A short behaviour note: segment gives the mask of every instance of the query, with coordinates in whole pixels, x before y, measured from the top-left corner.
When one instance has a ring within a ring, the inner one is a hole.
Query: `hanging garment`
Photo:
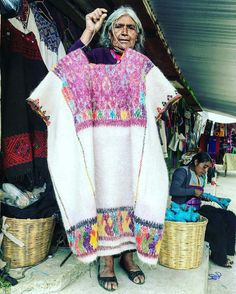
[[[185,148],[186,144],[186,139],[182,133],[180,133],[179,136],[179,151],[183,152]]]
[[[209,120],[207,120],[204,132],[204,135],[209,136],[211,135],[211,131],[213,126],[213,121]]]
[[[91,262],[98,256],[113,255],[129,249],[137,249],[138,256],[143,261],[150,264],[156,264],[161,242],[164,218],[168,193],[168,175],[156,127],[155,117],[157,108],[161,113],[167,108],[169,103],[180,98],[175,89],[147,57],[135,51],[127,49],[120,63],[114,65],[90,64],[81,49],[74,51],[61,60],[54,70],[43,81],[32,94],[28,100],[31,105],[42,117],[48,126],[48,164],[71,249],[82,262]]]
[[[179,140],[179,135],[177,129],[174,133],[168,146],[171,150],[175,152],[176,150],[177,152],[177,148],[179,143],[180,138]]]
[[[4,179],[20,186],[24,189],[32,190],[34,186],[42,186],[48,174],[47,169],[47,143],[46,139],[47,135],[47,130],[41,119],[28,107],[25,101],[29,94],[47,74],[47,69],[56,64],[60,58],[65,55],[65,51],[62,45],[54,22],[50,14],[45,5],[44,1],[28,3],[28,1],[22,0],[23,6],[21,12],[18,16],[7,21],[3,19],[2,24],[2,108],[2,143]],[[27,184],[23,178],[27,176]],[[22,185],[23,180],[25,185]]]
[[[202,151],[202,152],[207,150],[207,136],[208,135],[202,134],[199,141],[199,150]]]
[[[2,19],[2,53],[4,57],[2,61],[2,137],[3,165],[4,177],[10,182],[14,184],[21,181],[24,176],[28,177],[27,185],[24,189],[32,190],[34,185],[43,185],[47,172],[47,130],[44,124],[34,112],[27,106],[26,99],[37,85],[47,74],[47,70],[41,58],[34,35],[31,33],[25,35],[16,29],[7,21]]]
[[[214,126],[214,136],[219,137],[224,137],[224,124],[222,123],[215,123]]]
[[[23,2],[23,10],[19,16],[15,18],[9,19],[9,22],[18,30],[24,34],[33,33],[37,45],[41,55],[43,62],[49,71],[59,60],[61,58],[65,56],[65,50],[63,45],[60,39],[56,24],[53,19],[44,1],[37,1],[29,3],[25,0]]]
[[[166,130],[165,121],[161,120],[159,122],[160,130],[160,134],[162,145],[161,143],[163,152],[165,158],[168,158],[167,145],[167,139]]]
[[[210,136],[208,139],[208,153],[209,153],[211,157],[215,159],[216,157],[216,137],[214,136]]]
[[[193,133],[197,134],[196,135],[196,142],[198,145],[201,136],[203,133],[203,131],[205,127],[206,122],[206,118],[203,118],[205,117],[197,113],[195,116],[195,120]]]
[[[26,99],[32,91],[45,76],[48,72],[47,68],[56,63],[58,59],[65,55],[65,51],[61,46],[55,26],[45,11],[35,8],[33,14],[27,1],[23,1],[23,8],[19,16],[8,21],[2,18],[2,99],[1,103],[2,127],[2,144],[1,183],[2,181],[16,185],[19,189],[31,191],[37,187],[41,187],[46,182],[48,188],[44,191],[41,199],[23,210],[6,205],[2,205],[1,213],[6,216],[10,217],[27,218],[38,218],[51,215],[58,210],[47,166],[47,130],[44,123],[27,105]],[[40,22],[39,13],[41,13],[41,26],[37,26]],[[31,3],[33,8],[35,3]],[[37,5],[41,7],[39,3]]]
[[[182,152],[183,152],[186,141],[186,139],[182,133],[178,134],[178,133],[177,129],[176,131],[172,137],[172,138],[168,146],[172,151],[176,152],[178,150]]]

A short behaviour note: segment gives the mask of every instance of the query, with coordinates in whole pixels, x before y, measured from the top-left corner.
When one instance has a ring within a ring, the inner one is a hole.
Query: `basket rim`
[[[208,221],[209,220],[205,217],[201,216],[199,221],[195,222],[185,222],[175,221],[171,221],[165,220],[164,223],[170,223],[183,224],[187,225],[200,224],[207,223]]]
[[[2,216],[1,219],[4,217],[7,219],[5,220],[15,221],[13,220],[20,221],[42,221],[46,220],[55,219],[55,217],[53,214],[52,216],[43,218],[24,218],[26,219],[22,218],[23,219],[19,218],[15,218],[4,216]]]

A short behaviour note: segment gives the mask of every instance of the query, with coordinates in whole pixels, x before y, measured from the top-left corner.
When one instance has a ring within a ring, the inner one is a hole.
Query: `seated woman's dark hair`
[[[206,152],[200,152],[196,154],[192,157],[192,158],[189,164],[190,165],[194,164],[195,160],[199,161],[198,162],[198,163],[211,162],[211,163],[213,162],[211,156]]]

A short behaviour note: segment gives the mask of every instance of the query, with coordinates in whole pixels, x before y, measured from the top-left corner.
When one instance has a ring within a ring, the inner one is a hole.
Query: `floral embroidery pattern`
[[[133,125],[146,126],[146,117],[145,98],[146,94],[145,81],[146,75],[154,65],[149,59],[138,53],[131,50],[127,50],[121,63],[115,65],[93,64],[89,64],[82,51],[77,50],[63,58],[54,69],[54,73],[62,79],[62,92],[73,114],[75,122],[76,130],[78,131],[87,127],[103,125],[116,126],[122,126],[127,127]],[[75,70],[76,66],[80,70]]]
[[[31,106],[32,110],[37,112],[42,118],[43,120],[46,124],[48,127],[50,124],[50,116],[48,116],[46,115],[46,111],[43,110],[39,103],[39,99],[28,99],[27,101],[30,106]]]
[[[141,255],[150,257],[151,258],[157,258],[160,250],[161,241],[162,239],[163,229],[163,225],[161,224],[155,224],[150,222],[144,221],[143,221],[139,218],[135,217],[135,235],[137,247],[137,250]]]
[[[74,253],[78,256],[82,257],[83,256],[90,255],[96,252],[97,250],[97,231],[98,229],[97,225],[96,218],[94,219],[88,220],[74,226],[69,230],[67,232],[67,237],[68,239],[69,245]]]
[[[134,237],[133,210],[133,208],[129,207],[122,207],[114,209],[97,209],[97,218],[85,221],[72,227],[71,229],[67,231],[67,236],[69,244],[72,250],[76,255],[80,257],[93,254],[97,251],[98,247],[98,241],[101,240],[116,240],[123,237]]]
[[[119,207],[121,208],[113,209],[98,209],[97,211],[98,233],[98,239],[101,240],[112,240],[120,238],[126,236],[126,237],[130,236],[133,237],[134,235],[133,212],[133,208],[129,207]]]

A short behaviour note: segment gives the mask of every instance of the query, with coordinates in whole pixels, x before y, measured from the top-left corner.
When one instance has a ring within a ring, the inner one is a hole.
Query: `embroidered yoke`
[[[157,131],[155,118],[157,111],[161,112],[165,110],[169,103],[180,98],[176,91],[160,71],[147,57],[131,49],[127,49],[120,63],[114,65],[94,64],[89,63],[83,52],[79,49],[63,58],[34,91],[28,101],[31,105],[42,117],[48,126],[48,164],[69,242],[72,251],[82,262],[92,262],[97,256],[114,255],[129,249],[137,249],[137,254],[142,261],[151,264],[156,264],[161,242],[168,190],[168,175]]]

